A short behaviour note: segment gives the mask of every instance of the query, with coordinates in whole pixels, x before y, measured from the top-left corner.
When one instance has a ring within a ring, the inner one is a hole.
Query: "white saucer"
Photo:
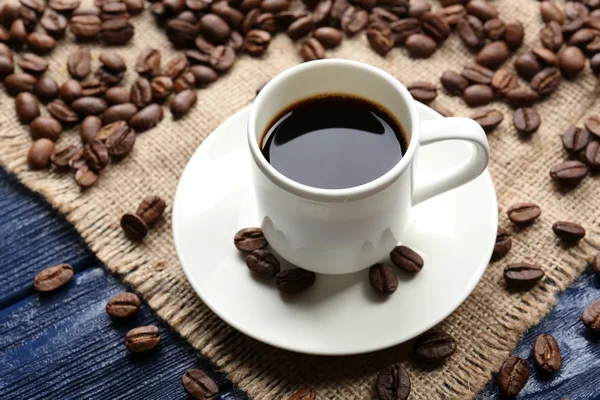
[[[404,243],[422,255],[425,263],[423,270],[414,276],[398,271],[400,282],[397,292],[383,300],[375,295],[368,281],[368,270],[348,275],[318,275],[316,284],[306,292],[294,296],[279,294],[272,281],[256,278],[246,267],[243,256],[233,245],[233,236],[241,227],[259,226],[250,174],[250,155],[247,148],[246,127],[250,107],[246,107],[224,122],[204,141],[186,166],[178,186],[173,207],[173,229],[175,245],[183,270],[192,286],[207,306],[226,322],[243,333],[267,344],[298,352],[323,355],[345,355],[374,351],[407,341],[437,324],[455,310],[475,288],[489,261],[497,232],[497,201],[492,181],[487,169],[480,177],[468,184],[414,207],[404,238]],[[443,142],[420,149],[418,174],[433,174],[459,162],[469,156],[468,144],[457,142]],[[418,109],[422,119],[442,118],[435,111],[419,103]]]

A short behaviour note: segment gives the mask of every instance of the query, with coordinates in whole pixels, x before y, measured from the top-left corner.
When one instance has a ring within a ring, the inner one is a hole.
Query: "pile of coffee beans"
[[[166,207],[166,202],[158,196],[150,195],[142,200],[135,213],[126,213],[121,217],[120,224],[127,237],[133,241],[141,241],[148,234],[148,229],[154,225],[162,216]]]

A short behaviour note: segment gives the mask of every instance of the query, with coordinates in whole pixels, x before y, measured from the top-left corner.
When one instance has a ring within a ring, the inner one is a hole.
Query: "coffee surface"
[[[272,121],[261,141],[262,152],[268,162],[281,173],[291,179],[302,184],[317,188],[336,189],[355,187],[373,181],[386,173],[400,161],[407,148],[407,142],[401,126],[386,110],[376,104],[360,98],[333,94],[303,100],[287,108]]]

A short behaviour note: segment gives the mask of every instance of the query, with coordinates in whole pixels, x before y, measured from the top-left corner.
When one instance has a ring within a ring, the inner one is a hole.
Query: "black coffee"
[[[306,99],[285,109],[272,121],[262,138],[261,145],[262,152],[267,161],[282,174],[299,183],[318,188],[335,189],[354,187],[373,181],[393,168],[401,159],[407,148],[407,141],[400,124],[389,112],[376,104],[360,98],[333,94]]]

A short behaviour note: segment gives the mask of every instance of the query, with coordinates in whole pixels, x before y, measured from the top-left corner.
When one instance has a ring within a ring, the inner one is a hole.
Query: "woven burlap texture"
[[[406,345],[370,354],[348,357],[315,357],[283,351],[255,341],[230,328],[203,304],[186,280],[176,256],[170,227],[171,209],[169,205],[164,219],[140,245],[127,240],[119,226],[120,215],[135,209],[142,198],[149,194],[156,194],[172,202],[180,174],[193,153],[207,135],[228,117],[251,102],[259,85],[283,70],[301,62],[297,45],[284,35],[278,35],[262,59],[241,56],[231,72],[206,89],[199,90],[197,106],[181,121],[174,121],[167,110],[164,121],[155,128],[138,136],[133,152],[123,161],[109,165],[101,174],[98,184],[85,192],[77,187],[70,172],[51,170],[33,172],[27,167],[26,156],[31,140],[27,127],[19,124],[14,111],[14,100],[3,91],[0,95],[0,163],[33,190],[41,193],[52,205],[65,214],[91,248],[110,270],[121,275],[167,323],[228,375],[230,379],[253,398],[264,399],[283,398],[298,386],[309,385],[317,390],[319,399],[367,399],[372,397],[374,382],[381,367],[393,361],[400,361],[412,374],[412,399],[463,399],[475,396],[510,353],[522,332],[540,320],[553,304],[557,293],[565,289],[581,272],[599,244],[600,183],[596,177],[588,178],[573,190],[560,190],[549,180],[549,166],[566,158],[559,136],[568,127],[600,111],[597,81],[587,69],[575,82],[563,82],[557,93],[536,106],[543,121],[540,130],[527,140],[519,139],[512,125],[512,111],[500,102],[490,105],[505,113],[505,121],[488,137],[493,152],[489,167],[499,199],[500,224],[513,233],[513,249],[504,260],[491,264],[470,297],[440,326],[458,339],[458,350],[449,362],[437,369],[424,369],[407,358]],[[394,49],[384,58],[374,53],[362,33],[326,56],[363,61],[384,69],[404,83],[420,80],[438,83],[443,70],[461,71],[462,66],[473,61],[474,56],[454,35],[429,60],[412,60],[403,49]],[[163,63],[180,53],[170,45],[147,10],[132,20],[136,28],[135,39],[125,47],[116,49],[127,61],[126,85],[137,77],[132,68],[139,50],[148,45],[162,50]],[[547,276],[535,289],[524,293],[510,293],[505,289],[502,274],[503,265],[516,261],[535,262],[543,266]],[[538,45],[539,2],[494,1],[504,20],[520,19],[526,27],[526,42],[519,53]],[[558,219],[581,222],[589,232],[579,246],[566,248],[557,243],[550,227]],[[519,230],[507,221],[505,212],[510,205],[522,201],[535,201],[544,212],[532,226]],[[77,46],[69,35],[51,54],[49,75],[62,82],[68,78],[64,60]],[[434,103],[452,109],[456,115],[467,116],[472,113],[461,100],[441,91]],[[77,128],[64,132],[59,143],[79,143]],[[102,46],[89,45],[92,49],[95,68]]]

